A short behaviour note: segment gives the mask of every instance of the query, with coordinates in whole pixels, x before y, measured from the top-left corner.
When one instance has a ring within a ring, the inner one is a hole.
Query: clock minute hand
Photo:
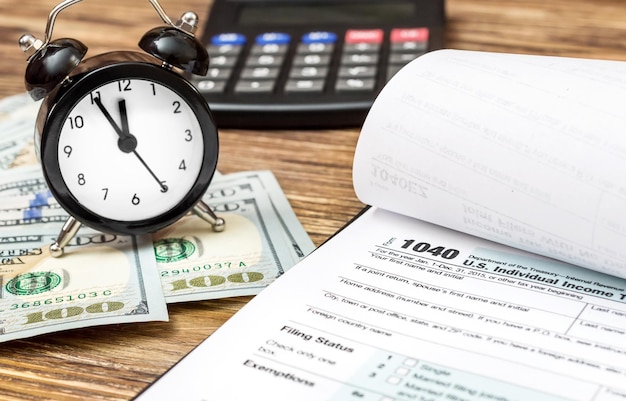
[[[161,188],[161,192],[164,193],[168,191],[168,187],[169,186],[165,185],[165,181],[161,181],[143,159],[137,152],[138,151],[133,151],[133,152],[138,159],[157,182]]]
[[[137,141],[134,135],[130,134],[128,125],[128,121],[125,100],[123,99],[118,102],[122,121],[122,128],[119,127],[102,103],[100,98],[94,98],[94,102],[98,107],[119,136],[118,142],[118,146],[120,150],[126,153],[133,153],[150,174],[157,182],[161,188],[161,192],[167,192],[168,188],[164,183],[166,181],[161,181],[143,159],[136,150],[137,145]]]

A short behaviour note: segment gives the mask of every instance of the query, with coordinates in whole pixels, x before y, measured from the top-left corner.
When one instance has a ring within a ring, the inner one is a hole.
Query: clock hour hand
[[[122,128],[119,127],[102,103],[100,97],[94,98],[94,102],[98,107],[119,136],[118,142],[118,146],[121,151],[127,153],[133,153],[156,181],[161,188],[161,192],[165,193],[169,188],[165,185],[165,181],[161,181],[143,159],[136,150],[137,144],[136,137],[130,133],[128,123],[127,111],[124,99],[120,100],[118,104],[122,121]]]
[[[127,153],[134,152],[137,146],[137,141],[135,136],[130,133],[128,123],[128,119],[125,101],[125,99],[121,99],[118,103],[121,119],[122,124],[120,137],[118,140],[118,146],[123,152]]]
[[[126,153],[132,152],[136,149],[137,143],[136,139],[128,130],[128,124],[125,104],[125,100],[119,101],[120,113],[122,116],[122,125],[125,129],[119,127],[102,103],[100,97],[94,98],[94,102],[114,129],[119,137],[118,142],[118,146],[120,150]]]

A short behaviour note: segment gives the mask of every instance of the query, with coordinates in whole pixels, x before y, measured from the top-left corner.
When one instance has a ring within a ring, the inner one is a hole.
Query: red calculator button
[[[382,29],[371,29],[367,30],[350,30],[346,31],[345,38],[345,43],[349,44],[360,43],[382,43],[384,33]]]
[[[392,43],[405,42],[424,42],[428,41],[429,36],[429,32],[428,28],[397,28],[391,30],[390,40]]]

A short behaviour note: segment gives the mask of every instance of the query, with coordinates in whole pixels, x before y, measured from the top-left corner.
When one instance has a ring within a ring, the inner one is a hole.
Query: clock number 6
[[[140,201],[140,198],[136,195],[138,194],[134,194],[132,199],[131,201],[133,205],[139,205]]]

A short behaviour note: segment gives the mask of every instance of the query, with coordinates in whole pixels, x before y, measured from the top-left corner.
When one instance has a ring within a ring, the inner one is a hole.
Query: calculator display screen
[[[281,25],[308,24],[312,23],[319,24],[373,23],[396,23],[416,14],[416,1],[402,1],[390,2],[384,1],[373,3],[364,2],[358,3],[332,3],[314,4],[274,4],[270,6],[266,4],[245,4],[240,7],[238,17],[238,24],[243,26],[260,25],[268,25],[272,26]]]

